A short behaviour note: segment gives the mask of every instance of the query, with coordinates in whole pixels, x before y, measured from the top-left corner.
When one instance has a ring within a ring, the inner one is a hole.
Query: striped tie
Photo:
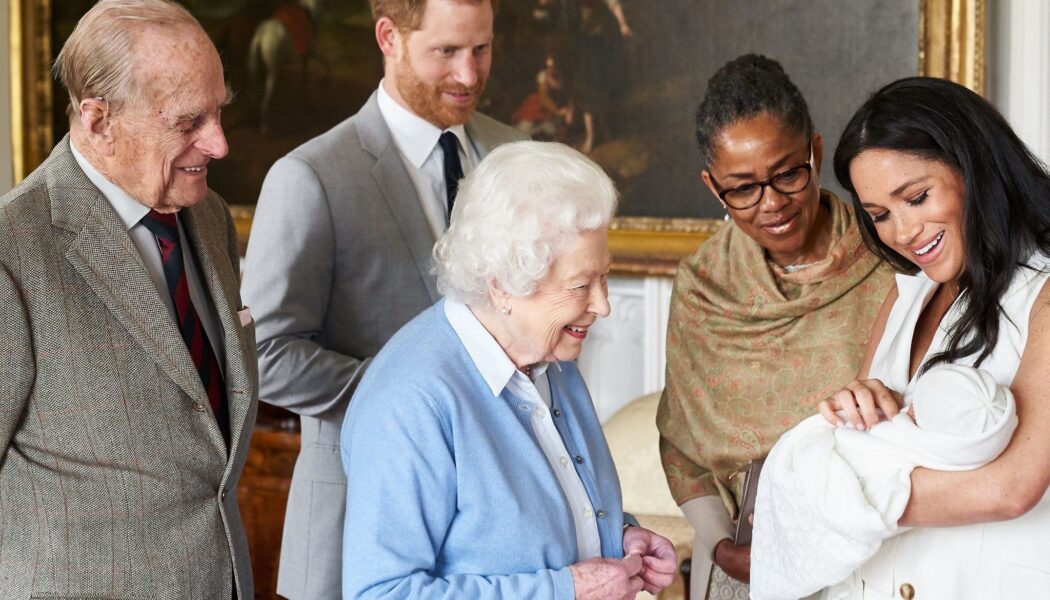
[[[190,297],[178,227],[175,213],[161,214],[151,209],[141,222],[157,239],[160,249],[165,279],[172,298],[180,332],[195,365],[217,421],[228,446],[229,442],[229,419],[222,376],[214,353]]]

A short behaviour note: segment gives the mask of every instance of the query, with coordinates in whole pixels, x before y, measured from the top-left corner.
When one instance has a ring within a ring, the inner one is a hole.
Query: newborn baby
[[[1008,388],[998,385],[987,372],[969,367],[953,365],[944,365],[933,369],[916,380],[910,393],[905,398],[907,413],[921,429],[956,436],[974,436],[990,430],[1000,421],[1013,404],[1012,395]]]
[[[906,411],[863,432],[845,427],[835,428],[818,415],[806,419],[781,437],[764,463],[756,501],[751,559],[751,597],[760,600],[801,598],[842,581],[872,556],[884,540],[901,532],[897,524],[910,496],[910,472],[917,466],[941,470],[971,470],[992,461],[1007,446],[1017,423],[1013,396],[1007,387],[997,385],[988,372],[960,365],[938,365],[919,377],[904,394]]]

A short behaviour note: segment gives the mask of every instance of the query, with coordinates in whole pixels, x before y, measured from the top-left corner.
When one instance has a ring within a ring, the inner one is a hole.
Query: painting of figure
[[[230,147],[229,156],[210,167],[209,184],[232,204],[255,204],[267,169],[282,155],[355,113],[375,88],[382,74],[381,58],[375,48],[368,0],[181,0],[206,29],[219,49],[227,79],[234,93],[234,102],[223,111],[223,123]],[[52,3],[52,47],[56,53],[81,15],[93,4],[93,0],[64,0]],[[66,99],[60,90],[55,91],[54,139],[60,139],[67,129]]]
[[[721,208],[698,181],[693,116],[708,79],[719,65],[740,54],[756,51],[778,59],[798,80],[820,130],[830,142],[830,152],[847,117],[869,92],[890,80],[917,73],[919,12],[918,2],[844,3],[837,0],[765,0],[742,3],[734,0],[663,0],[657,3],[634,0],[524,0],[502,3],[497,22],[495,65],[484,110],[540,139],[553,139],[574,145],[600,163],[614,177],[623,195],[619,214],[633,216],[688,217],[721,217]],[[822,183],[835,188],[829,173]]]
[[[763,53],[780,61],[796,80],[827,143],[829,156],[848,115],[874,89],[890,80],[917,73],[920,2],[909,0],[879,3],[832,0],[660,0],[502,0],[496,18],[493,69],[480,110],[522,130],[535,139],[563,141],[589,155],[611,173],[621,192],[620,215],[634,216],[721,218],[721,208],[699,181],[692,118],[710,75],[730,58],[749,52]],[[236,101],[224,111],[223,120],[230,145],[229,157],[215,165],[208,181],[232,204],[255,204],[266,171],[277,158],[357,111],[377,85],[383,71],[367,0],[187,0],[183,2],[204,25],[219,49]],[[60,46],[92,0],[65,0],[53,3],[53,49]],[[65,98],[55,93],[55,139],[66,132]],[[835,190],[833,179],[825,168],[821,184]]]

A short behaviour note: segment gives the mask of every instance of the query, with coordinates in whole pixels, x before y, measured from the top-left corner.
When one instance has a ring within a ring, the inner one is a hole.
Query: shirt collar
[[[377,100],[379,109],[391,132],[397,147],[413,166],[419,169],[433,152],[443,131],[398,103],[389,95],[385,88],[385,79],[380,82],[377,93]],[[466,149],[467,136],[465,126],[461,124],[453,126],[446,130],[455,134],[462,148]]]
[[[521,377],[524,384],[529,378],[516,368],[503,349],[466,305],[453,299],[445,299],[444,311],[447,318],[494,396],[499,396],[502,392],[515,377]],[[539,363],[531,369],[531,380],[535,380],[544,374],[549,363]]]
[[[124,226],[126,231],[130,231],[149,212],[149,208],[134,199],[120,188],[104,177],[77,149],[70,140],[70,147],[74,158],[89,180],[102,194],[115,210]]]

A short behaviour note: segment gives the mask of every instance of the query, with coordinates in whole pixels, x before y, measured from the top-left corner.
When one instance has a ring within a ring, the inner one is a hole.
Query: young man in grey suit
[[[339,598],[344,504],[347,490],[339,452],[340,427],[347,405],[371,358],[399,328],[439,298],[430,269],[432,245],[445,230],[457,175],[468,171],[497,144],[523,138],[518,132],[475,112],[491,66],[493,6],[490,0],[372,0],[376,39],[385,59],[384,80],[357,114],[278,161],[266,177],[253,224],[242,291],[257,316],[262,398],[302,415],[302,447],[294,473],[286,515],[277,591],[292,600]]]
[[[228,147],[218,118],[228,97],[219,56],[200,25],[182,7],[162,0],[101,0],[82,19],[57,58],[56,70],[69,92],[70,133],[35,172],[0,201],[0,598],[59,598],[252,599],[251,566],[235,494],[257,408],[257,372],[254,337],[248,313],[238,314],[238,255],[232,220],[223,201],[206,187],[207,163],[225,156]]]

